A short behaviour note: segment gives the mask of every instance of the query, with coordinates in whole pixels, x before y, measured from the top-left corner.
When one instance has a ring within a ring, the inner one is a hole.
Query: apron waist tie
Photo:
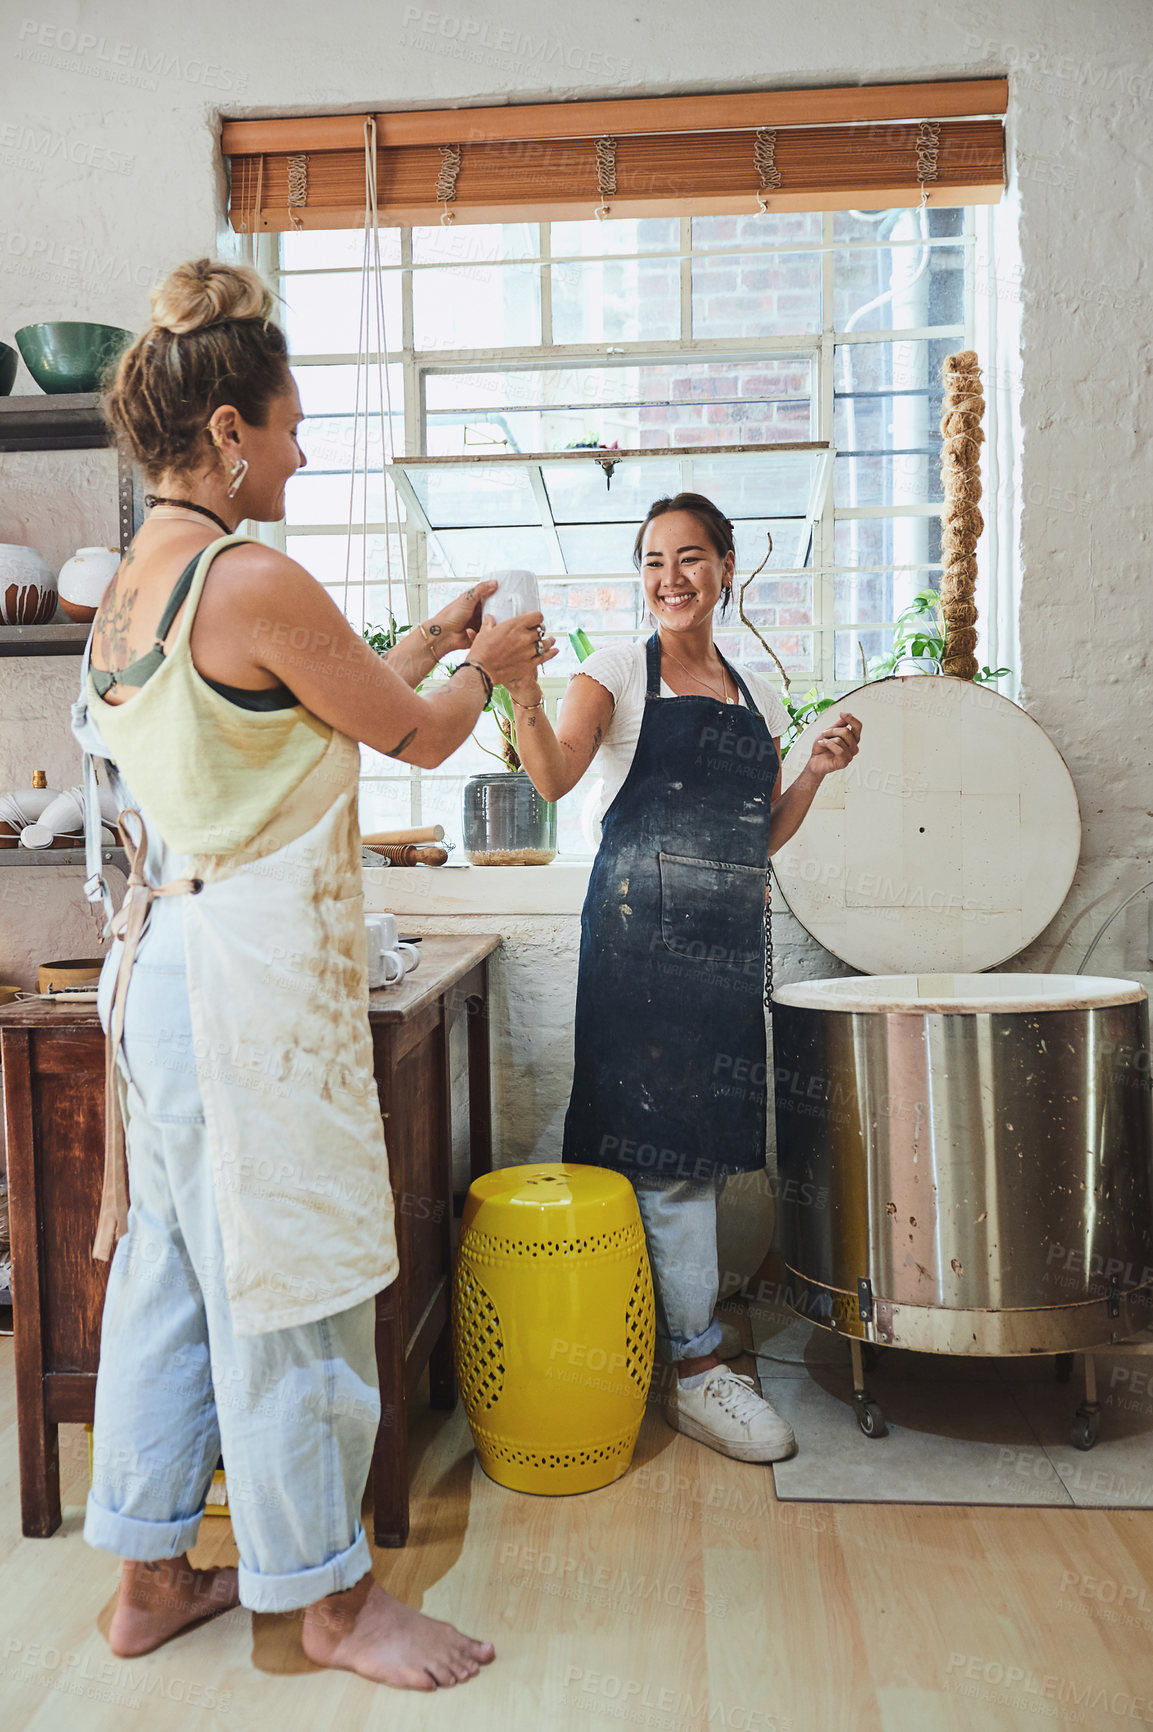
[[[116,1064],[122,1046],[127,992],[139,944],[153,899],[202,891],[202,880],[185,877],[157,887],[146,882],[144,871],[148,837],[142,814],[130,808],[119,814],[118,823],[131,864],[125,900],[110,922],[110,933],[124,943],[117,970],[106,1047],[105,1082],[105,1158],[100,1209],[92,1257],[107,1262],[118,1238],[126,1233],[128,1197],[125,1134],[116,1079]],[[130,817],[139,824],[139,838],[134,842],[127,821]]]

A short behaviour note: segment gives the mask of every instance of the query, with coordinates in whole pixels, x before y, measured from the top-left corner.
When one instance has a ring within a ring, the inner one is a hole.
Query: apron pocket
[[[666,947],[687,960],[722,966],[746,967],[763,959],[766,870],[760,867],[670,855],[659,853],[661,896],[661,934]]]

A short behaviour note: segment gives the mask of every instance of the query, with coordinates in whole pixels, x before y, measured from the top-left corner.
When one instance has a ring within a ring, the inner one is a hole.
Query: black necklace
[[[203,514],[214,521],[227,535],[235,532],[217,514],[208,508],[191,501],[147,494],[144,500],[145,505],[149,508],[162,503],[195,511]]]

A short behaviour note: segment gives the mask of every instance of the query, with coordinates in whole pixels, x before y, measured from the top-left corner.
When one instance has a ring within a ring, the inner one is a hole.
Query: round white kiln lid
[[[1120,979],[1072,975],[1044,975],[1008,972],[995,974],[896,975],[829,979],[791,984],[774,991],[775,1004],[817,1010],[882,1014],[941,1012],[965,1014],[1034,1012],[1068,1009],[1082,1010],[1138,1002],[1147,996],[1140,983]]]
[[[802,773],[814,739],[845,708],[863,721],[861,751],[847,772],[827,777],[799,833],[772,858],[776,883],[798,921],[833,955],[863,972],[983,970],[1014,956],[1042,931],[1060,909],[1073,879],[1080,846],[1079,810],[1070,773],[1053,743],[1025,711],[990,688],[943,676],[897,677],[855,689],[807,726],[785,760],[784,787]]]

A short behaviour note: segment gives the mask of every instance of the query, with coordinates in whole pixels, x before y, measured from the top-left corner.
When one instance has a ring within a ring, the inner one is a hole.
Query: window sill
[[[581,914],[592,861],[554,862],[547,866],[410,868],[366,869],[364,875],[366,911],[388,910],[394,913],[460,915],[495,914],[552,916]]]

